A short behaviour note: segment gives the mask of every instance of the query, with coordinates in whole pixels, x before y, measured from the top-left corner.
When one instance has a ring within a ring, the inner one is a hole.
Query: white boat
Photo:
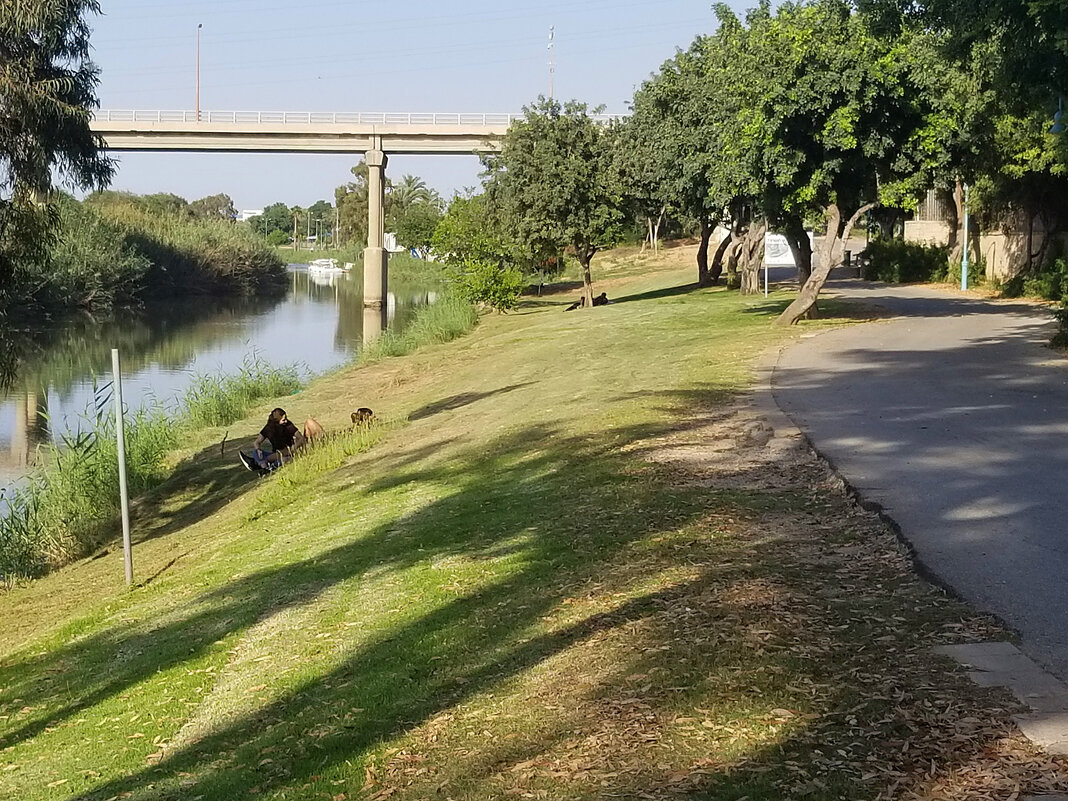
[[[315,273],[324,274],[333,273],[340,273],[345,272],[343,268],[339,267],[336,259],[328,258],[322,258],[311,261],[308,265],[308,273]]]

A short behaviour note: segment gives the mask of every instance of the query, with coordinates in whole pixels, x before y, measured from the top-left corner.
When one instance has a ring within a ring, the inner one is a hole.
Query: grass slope
[[[973,797],[1067,787],[1061,765],[1031,752],[1006,721],[1007,709],[929,655],[929,645],[992,635],[990,625],[916,579],[890,533],[875,519],[850,505],[827,472],[796,444],[769,435],[741,398],[758,353],[792,335],[768,324],[786,302],[691,288],[671,253],[609,261],[599,271],[614,305],[565,315],[561,295],[531,300],[520,314],[486,318],[471,336],[323,378],[285,404],[294,420],[310,413],[337,430],[355,406],[371,405],[385,423],[338,439],[304,464],[256,481],[219,451],[223,430],[210,431],[169,482],[138,503],[136,569],[142,585],[124,592],[120,552],[76,564],[0,599],[0,797],[27,799],[268,799],[765,798]],[[228,430],[230,440],[252,437],[260,415]]]

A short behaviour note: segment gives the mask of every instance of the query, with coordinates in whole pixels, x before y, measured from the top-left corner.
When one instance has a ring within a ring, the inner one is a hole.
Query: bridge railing
[[[240,124],[328,125],[495,126],[507,126],[525,115],[512,113],[465,113],[343,112],[253,111],[203,111],[198,112],[189,110],[109,110],[97,110],[93,115],[95,121],[143,123],[194,123],[198,122]],[[596,120],[604,122],[616,118],[616,115],[592,115]]]

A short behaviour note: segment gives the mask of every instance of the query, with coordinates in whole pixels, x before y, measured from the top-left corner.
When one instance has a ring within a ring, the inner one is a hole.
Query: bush
[[[979,285],[985,282],[986,278],[986,270],[985,261],[979,258],[969,260],[968,281],[968,286],[973,287]],[[961,280],[961,263],[947,264],[947,270],[944,280],[949,283],[959,285]]]
[[[526,284],[524,277],[517,269],[479,260],[466,260],[452,269],[452,282],[459,296],[471,304],[487,306],[501,313],[517,308],[520,295]]]
[[[867,280],[875,280],[890,283],[905,283],[939,281],[946,277],[947,271],[948,247],[932,246],[898,240],[875,240],[870,243],[865,251],[866,262],[862,270],[863,277]]]
[[[1068,298],[1061,303],[1059,308],[1055,309],[1052,313],[1058,324],[1058,328],[1051,340],[1050,345],[1056,348],[1068,348]]]
[[[1005,284],[1002,291],[1004,297],[1036,297],[1054,301],[1068,300],[1068,259],[1058,258],[1051,264],[1036,272],[1021,273],[1016,275]]]

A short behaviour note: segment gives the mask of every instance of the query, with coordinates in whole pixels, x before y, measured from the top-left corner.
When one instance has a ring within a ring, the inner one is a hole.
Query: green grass
[[[95,393],[94,402],[73,434],[65,436],[57,443],[49,441],[38,455],[38,467],[31,472],[27,483],[13,492],[0,519],[0,583],[11,584],[21,578],[38,576],[87,553],[112,536],[119,508],[118,461],[110,383]],[[301,386],[295,368],[270,366],[251,355],[237,374],[225,376],[198,375],[176,410],[156,403],[132,412],[125,424],[128,486],[131,498],[157,485],[171,472],[167,456],[199,429],[227,425],[246,415],[262,399],[289,395]]]
[[[550,798],[874,799],[891,786],[921,796],[1021,795],[1059,770],[1017,746],[1003,711],[929,654],[929,645],[997,633],[915,577],[889,531],[847,501],[827,474],[801,453],[761,446],[738,394],[749,386],[756,357],[795,333],[769,325],[789,298],[756,299],[686,285],[692,275],[649,264],[646,277],[618,278],[609,307],[564,315],[562,297],[531,301],[516,315],[486,317],[469,336],[324,377],[286,403],[292,418],[314,414],[336,436],[279,473],[256,480],[206,435],[175,475],[140,504],[135,519],[137,588],[124,590],[120,553],[77,564],[0,598],[0,797],[36,799],[451,799]],[[349,411],[366,404],[389,424],[346,434]],[[255,435],[263,409],[232,427],[238,439]]]
[[[237,373],[225,376],[203,375],[195,376],[181,403],[183,422],[196,427],[224,426],[242,418],[248,413],[254,404],[264,398],[280,397],[291,394],[302,386],[296,367],[268,365],[255,357],[248,357]]]
[[[410,323],[400,332],[389,329],[376,339],[362,348],[357,359],[361,363],[370,363],[384,358],[406,355],[426,345],[446,343],[471,331],[478,322],[478,311],[468,302],[451,293],[445,293],[435,302],[419,309]]]

